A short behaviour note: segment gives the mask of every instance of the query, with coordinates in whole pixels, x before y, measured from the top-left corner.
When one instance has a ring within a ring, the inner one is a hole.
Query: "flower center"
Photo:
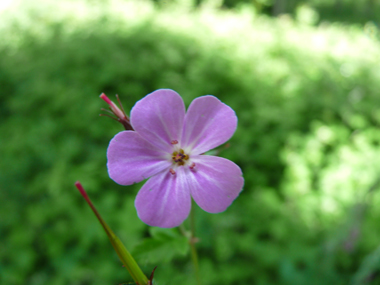
[[[184,165],[187,160],[189,159],[189,155],[185,154],[183,150],[184,149],[181,149],[178,151],[173,152],[172,157],[173,162],[178,164],[179,165]]]

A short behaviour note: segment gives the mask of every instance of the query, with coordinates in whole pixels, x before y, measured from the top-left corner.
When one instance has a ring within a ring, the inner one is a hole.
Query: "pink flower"
[[[129,185],[149,178],[137,194],[135,204],[139,218],[148,225],[166,228],[179,226],[188,216],[191,208],[191,196],[203,210],[212,213],[218,213],[224,211],[231,204],[241,191],[244,183],[241,170],[236,164],[229,160],[219,157],[202,154],[224,143],[231,138],[237,127],[237,118],[234,111],[215,97],[210,95],[197,98],[192,102],[186,114],[183,100],[175,91],[168,89],[161,89],[153,92],[137,102],[131,111],[131,125],[135,131],[123,131],[117,134],[111,141],[107,151],[107,166],[110,177],[120,185]]]

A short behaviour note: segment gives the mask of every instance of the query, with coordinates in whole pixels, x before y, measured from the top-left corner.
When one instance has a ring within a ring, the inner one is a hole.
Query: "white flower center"
[[[188,165],[191,170],[194,171],[195,171],[195,163],[190,161],[190,155],[183,150],[184,149],[176,148],[176,150],[174,150],[171,156],[172,164],[173,162],[173,168],[170,168],[170,173],[174,175],[176,174],[176,173],[175,169],[180,166]],[[176,144],[179,142],[177,141],[173,141],[172,144]]]

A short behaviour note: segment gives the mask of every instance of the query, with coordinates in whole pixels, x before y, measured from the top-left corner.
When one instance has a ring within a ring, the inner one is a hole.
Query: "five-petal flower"
[[[186,112],[182,98],[175,91],[168,89],[161,89],[153,92],[136,103],[131,112],[131,124],[135,131],[124,131],[117,134],[111,141],[107,151],[107,166],[110,177],[116,182],[122,185],[129,185],[149,178],[137,194],[135,204],[139,218],[148,225],[168,228],[180,225],[188,217],[191,206],[191,196],[203,210],[212,213],[218,213],[224,211],[241,192],[244,182],[240,168],[232,161],[219,157],[202,154],[226,142],[235,132],[237,125],[237,118],[234,111],[215,97],[209,95],[196,98],[191,104]]]

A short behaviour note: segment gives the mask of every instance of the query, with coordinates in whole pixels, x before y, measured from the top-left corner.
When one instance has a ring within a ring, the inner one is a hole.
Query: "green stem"
[[[144,274],[134,259],[117,236],[116,236],[103,219],[91,201],[83,187],[79,182],[76,182],[75,185],[79,191],[93,211],[106,233],[111,243],[123,264],[129,272],[132,277],[137,284],[142,285],[147,285],[151,283]]]
[[[195,233],[195,208],[195,204],[193,201],[192,204],[190,215],[190,221],[191,235],[189,241],[191,249],[191,256],[194,267],[197,284],[198,285],[202,285],[199,270],[198,256],[195,244],[197,240]]]

